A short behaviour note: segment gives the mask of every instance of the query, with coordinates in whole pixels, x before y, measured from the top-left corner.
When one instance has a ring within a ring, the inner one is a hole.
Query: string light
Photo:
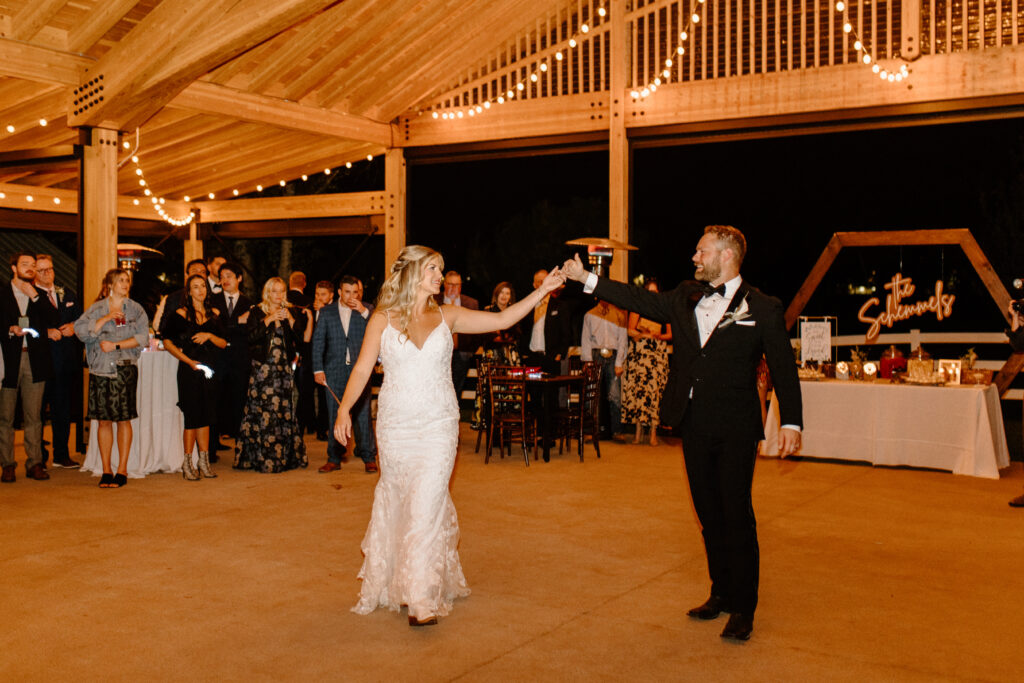
[[[672,73],[671,68],[674,63],[673,57],[667,57],[663,63],[663,70],[644,86],[634,88],[630,93],[633,100],[640,100],[645,99],[657,91],[658,87],[671,81]],[[691,13],[686,27],[680,31],[676,45],[671,54],[681,57],[686,53],[686,45],[695,27],[701,20],[701,12],[706,0],[697,0],[697,5]]]
[[[504,93],[491,98],[475,105],[467,105],[465,109],[460,108],[439,106],[430,114],[433,119],[452,121],[461,119],[467,116],[473,117],[482,113],[486,109],[491,109],[494,104],[500,105],[516,98],[517,93],[525,90],[526,82],[539,83],[540,74],[545,73],[549,70],[548,58],[544,57],[530,65],[529,72],[524,79],[517,82]],[[593,27],[589,22],[582,22],[577,30],[554,54],[555,61],[559,62],[563,61],[568,50],[577,48],[579,44],[577,37],[587,34]],[[605,7],[599,6],[596,11],[597,16],[603,19],[607,14]]]
[[[182,227],[188,225],[194,221],[195,217],[195,212],[190,210],[186,217],[180,218],[169,215],[163,207],[165,200],[163,197],[154,196],[152,192],[147,185],[138,155],[133,155],[131,158],[132,163],[136,165],[136,173],[140,178],[139,183],[144,188],[144,193],[150,200],[155,212],[166,222],[177,227]],[[138,199],[133,199],[133,205],[138,206],[140,202]],[[189,197],[185,196],[185,202],[189,202]]]
[[[898,69],[891,71],[881,66],[873,57],[856,32],[853,25],[848,16],[848,6],[844,0],[838,0],[835,4],[835,10],[842,14],[843,26],[843,32],[853,41],[852,46],[858,56],[858,61],[866,66],[870,66],[873,73],[879,76],[881,80],[891,83],[898,83],[910,77],[910,72],[906,62],[901,61]]]

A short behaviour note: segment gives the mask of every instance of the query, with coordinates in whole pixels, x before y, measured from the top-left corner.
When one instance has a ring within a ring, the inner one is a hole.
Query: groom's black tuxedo
[[[705,541],[713,594],[723,598],[732,611],[753,615],[757,600],[758,546],[750,493],[757,443],[764,436],[757,390],[757,367],[763,354],[766,359],[779,402],[782,425],[802,426],[802,410],[799,380],[780,302],[741,281],[719,325],[702,348],[694,309],[704,296],[699,282],[686,281],[670,292],[658,293],[600,278],[594,293],[597,297],[653,320],[671,324],[674,334],[669,378],[661,403],[662,422],[681,428],[688,480]]]

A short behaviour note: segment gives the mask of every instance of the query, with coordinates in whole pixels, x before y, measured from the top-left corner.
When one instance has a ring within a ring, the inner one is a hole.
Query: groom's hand
[[[787,428],[780,429],[778,441],[779,445],[779,454],[783,457],[794,454],[800,449],[801,439],[801,434],[799,431]]]
[[[580,258],[578,252],[573,259],[566,260],[562,267],[562,271],[566,277],[573,280],[583,282],[587,277],[587,272]]]

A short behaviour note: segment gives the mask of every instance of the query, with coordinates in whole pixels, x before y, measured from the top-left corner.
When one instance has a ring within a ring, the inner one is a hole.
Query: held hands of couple
[[[801,432],[787,428],[780,428],[778,439],[779,449],[779,454],[783,457],[795,454],[800,449],[801,441]]]
[[[352,436],[352,426],[351,417],[348,411],[339,408],[334,427],[334,437],[343,447],[347,445]]]
[[[561,268],[555,267],[545,278],[540,289],[545,294],[549,293],[562,286],[566,282],[566,277]]]
[[[561,268],[562,272],[566,278],[578,281],[582,281],[586,279],[587,271],[577,252],[572,259],[567,259]]]

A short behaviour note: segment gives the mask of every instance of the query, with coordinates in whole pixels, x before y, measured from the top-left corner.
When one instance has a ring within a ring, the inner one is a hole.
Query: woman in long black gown
[[[184,457],[182,469],[183,479],[197,480],[201,477],[215,478],[209,463],[210,426],[216,419],[218,393],[211,368],[217,367],[217,358],[221,350],[227,346],[223,321],[218,310],[207,307],[208,284],[204,275],[192,275],[186,282],[188,297],[185,306],[171,313],[164,334],[164,346],[179,362],[177,373],[178,403],[184,416]],[[192,453],[198,443],[198,470],[192,463]]]

